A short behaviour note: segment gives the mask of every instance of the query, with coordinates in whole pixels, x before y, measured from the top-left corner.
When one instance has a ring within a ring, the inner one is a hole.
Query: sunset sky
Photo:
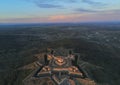
[[[100,22],[117,21],[115,22],[120,21],[120,0],[0,0],[0,23],[40,23],[63,22]]]

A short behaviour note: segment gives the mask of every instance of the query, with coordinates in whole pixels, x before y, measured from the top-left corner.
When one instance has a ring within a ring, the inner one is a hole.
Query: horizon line
[[[68,23],[73,24],[82,24],[86,23],[84,24],[91,23],[120,23],[120,21],[90,21],[92,22],[89,21],[87,22],[34,22],[30,23],[28,22],[20,23],[22,22],[12,23],[0,23],[0,25],[23,25],[27,24],[25,25],[30,24],[70,24]]]

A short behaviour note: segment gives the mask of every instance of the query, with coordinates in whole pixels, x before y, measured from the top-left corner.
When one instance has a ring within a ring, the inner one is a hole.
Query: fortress
[[[48,77],[55,83],[53,84],[60,85],[72,85],[74,84],[70,84],[69,80],[75,78],[87,78],[86,74],[85,73],[80,67],[80,65],[79,67],[77,60],[78,62],[78,57],[77,55],[73,55],[71,51],[69,52],[68,56],[54,56],[53,51],[49,54],[44,55],[44,64],[42,64],[38,70],[33,75],[34,78],[43,78]]]

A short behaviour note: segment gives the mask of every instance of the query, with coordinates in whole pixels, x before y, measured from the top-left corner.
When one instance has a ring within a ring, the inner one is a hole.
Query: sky
[[[68,22],[75,22],[73,23],[80,22],[110,22],[114,21],[116,22],[120,21],[120,0],[0,0],[0,23],[47,23]]]

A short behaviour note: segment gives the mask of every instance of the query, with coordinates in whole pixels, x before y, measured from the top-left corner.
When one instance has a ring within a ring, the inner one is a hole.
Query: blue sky
[[[1,0],[0,3],[0,23],[33,23],[56,22],[85,22],[102,21],[120,21],[120,0]]]

